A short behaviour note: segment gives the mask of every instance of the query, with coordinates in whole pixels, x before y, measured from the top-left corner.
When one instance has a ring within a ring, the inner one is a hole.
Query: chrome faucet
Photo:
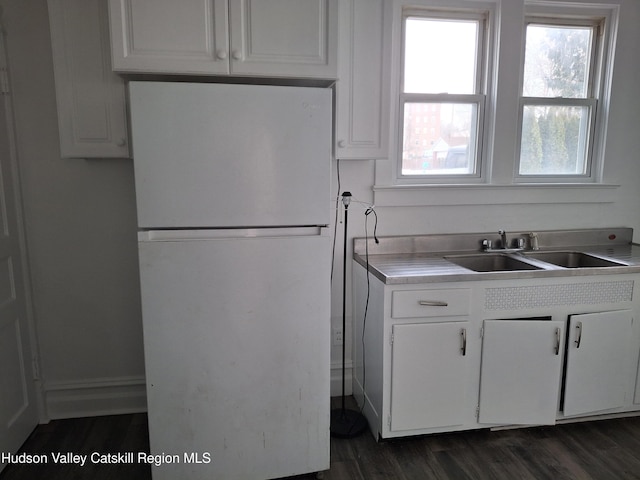
[[[501,248],[503,249],[507,249],[508,247],[507,241],[506,234],[505,230],[500,229],[502,230],[497,231],[501,238]]]
[[[501,240],[500,248],[493,248],[493,242],[489,239],[484,239],[481,243],[483,251],[488,252],[513,253],[522,251],[525,247],[525,238],[517,238],[517,247],[513,248],[510,248],[508,243],[506,231],[502,229],[497,232],[500,236]]]

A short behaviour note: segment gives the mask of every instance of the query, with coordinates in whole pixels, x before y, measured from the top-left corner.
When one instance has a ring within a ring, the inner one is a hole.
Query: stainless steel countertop
[[[454,235],[449,244],[458,246],[457,250],[441,249],[447,242],[446,235],[414,237],[383,237],[377,245],[370,238],[368,244],[362,239],[354,239],[354,260],[366,268],[368,259],[369,271],[384,283],[392,285],[506,279],[515,279],[640,273],[640,245],[629,243],[632,233],[631,229],[597,229],[585,231],[569,231],[572,234],[558,235],[562,231],[538,232],[542,241],[539,251],[578,251],[606,258],[623,263],[624,266],[604,267],[568,268],[553,266],[547,269],[508,271],[476,272],[457,265],[445,259],[445,256],[481,253],[477,246],[484,236],[493,234],[476,234]],[[415,245],[421,244],[436,245],[439,251],[430,251],[426,248],[416,250]],[[599,245],[587,243],[602,241],[603,237],[608,243]],[[552,247],[546,243],[547,239],[554,239],[556,244]],[[471,245],[471,249],[467,248],[459,249],[460,245]],[[415,246],[406,248],[407,244]],[[590,236],[585,238],[586,231]],[[559,243],[558,238],[564,239]],[[382,249],[383,253],[377,253]]]

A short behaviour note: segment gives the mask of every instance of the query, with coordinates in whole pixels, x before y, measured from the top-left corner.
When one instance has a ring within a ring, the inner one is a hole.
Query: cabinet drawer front
[[[439,290],[395,291],[392,295],[392,318],[399,318],[432,317],[453,316],[461,316],[469,314],[470,297],[470,289],[441,289]]]

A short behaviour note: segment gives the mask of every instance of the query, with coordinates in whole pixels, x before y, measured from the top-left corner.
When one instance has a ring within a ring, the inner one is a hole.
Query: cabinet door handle
[[[232,53],[232,58],[237,61],[242,60],[242,55],[241,51],[237,50],[233,50]]]
[[[220,49],[216,51],[216,58],[220,60],[223,60],[227,58],[227,51],[222,49]]]
[[[467,329],[463,328],[460,330],[461,340],[461,350],[462,356],[466,356],[467,339],[466,336],[466,330]]]
[[[560,350],[561,336],[561,330],[560,328],[556,328],[555,336],[556,336],[555,354],[556,356],[559,355]]]
[[[574,342],[576,346],[576,348],[580,348],[582,332],[582,323],[577,321],[576,326],[576,339]]]
[[[443,301],[431,300],[421,300],[417,303],[422,306],[433,306],[444,307],[448,306],[448,303]]]

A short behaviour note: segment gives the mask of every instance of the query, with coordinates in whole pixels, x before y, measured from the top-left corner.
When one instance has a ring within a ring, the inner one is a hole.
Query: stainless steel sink
[[[505,254],[493,253],[485,253],[483,254],[461,255],[443,257],[450,262],[473,271],[480,272],[513,271],[530,270],[538,270],[542,268]]]
[[[522,252],[524,256],[566,268],[578,268],[601,267],[625,266],[625,264],[587,254],[582,252],[568,251],[549,251],[547,252]]]

